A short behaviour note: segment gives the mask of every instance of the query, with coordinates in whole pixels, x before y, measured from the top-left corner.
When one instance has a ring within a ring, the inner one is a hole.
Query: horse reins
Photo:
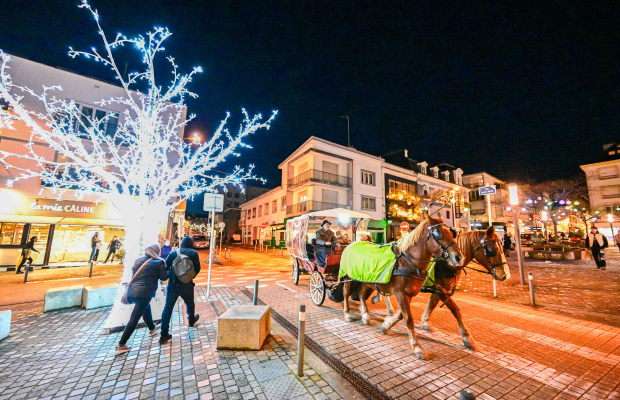
[[[464,268],[465,274],[466,273],[465,269],[468,269],[482,273],[491,275],[495,275],[496,268],[500,267],[504,265],[508,265],[506,261],[503,261],[501,264],[497,265],[492,260],[486,245],[486,243],[501,243],[496,240],[488,240],[482,239],[478,245],[474,250],[474,255],[478,250],[481,246],[487,259],[491,266],[491,270],[482,270],[466,266]],[[500,250],[501,252],[501,245]]]

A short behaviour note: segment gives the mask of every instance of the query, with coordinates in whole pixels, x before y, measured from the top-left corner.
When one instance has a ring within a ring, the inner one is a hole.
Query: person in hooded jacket
[[[189,327],[193,327],[199,319],[199,314],[194,314],[195,310],[194,293],[194,282],[182,283],[177,277],[172,268],[179,253],[185,255],[191,259],[197,276],[201,269],[199,255],[193,248],[193,239],[187,235],[181,240],[180,248],[171,252],[166,259],[166,267],[170,278],[168,282],[165,306],[162,315],[160,344],[168,342],[172,337],[169,333],[169,327],[173,309],[179,296],[182,298],[186,305]]]
[[[132,280],[129,285],[127,295],[130,304],[135,304],[129,320],[124,330],[118,345],[115,350],[115,354],[120,354],[130,351],[130,347],[125,345],[135,330],[141,317],[149,329],[151,337],[158,333],[159,327],[154,324],[151,311],[150,304],[151,299],[155,296],[157,289],[159,280],[163,281],[168,280],[168,275],[165,262],[160,257],[160,248],[157,243],[148,247],[145,252],[146,254],[136,260],[132,269]]]

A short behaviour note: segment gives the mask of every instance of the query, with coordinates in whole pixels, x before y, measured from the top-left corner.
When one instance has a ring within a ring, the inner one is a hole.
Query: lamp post
[[[511,184],[509,187],[510,203],[513,209],[514,224],[516,240],[517,254],[521,283],[523,285],[525,285],[525,279],[522,256],[521,249],[520,227],[519,224],[519,210],[520,212],[519,206],[518,189],[515,184]]]
[[[547,211],[543,211],[541,212],[542,216],[542,218],[544,229],[544,234],[545,244],[548,244],[547,235],[547,225],[548,215]]]
[[[614,237],[613,226],[613,216],[611,213],[607,215],[607,218],[610,224],[612,238]]]

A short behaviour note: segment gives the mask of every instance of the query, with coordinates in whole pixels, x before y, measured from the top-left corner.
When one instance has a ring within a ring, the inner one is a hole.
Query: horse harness
[[[473,270],[482,273],[491,275],[495,275],[496,270],[497,268],[507,264],[507,262],[505,261],[498,265],[495,264],[491,258],[497,255],[497,250],[494,246],[489,248],[486,243],[501,243],[497,240],[486,240],[483,238],[478,245],[474,250],[474,255],[481,246],[487,259],[487,260],[491,266],[491,270],[482,270],[466,266],[465,265],[464,270],[466,275],[467,273],[465,269]]]

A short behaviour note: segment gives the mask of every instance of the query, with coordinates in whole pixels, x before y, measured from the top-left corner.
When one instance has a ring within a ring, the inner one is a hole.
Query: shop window
[[[99,232],[99,237],[102,241],[102,245],[97,260],[101,262],[105,261],[108,251],[108,246],[115,236],[122,242],[125,236],[124,228],[116,227],[94,226],[66,225],[56,225],[50,253],[50,263],[88,262],[91,252],[91,241],[95,232]]]
[[[25,224],[13,223],[0,223],[0,245],[21,245]]]
[[[32,237],[37,236],[37,241],[34,247],[36,250],[40,252],[38,256],[39,264],[43,262],[43,257],[46,251],[47,244],[49,236],[50,226],[49,224],[31,224],[30,231],[30,237],[28,240]]]

